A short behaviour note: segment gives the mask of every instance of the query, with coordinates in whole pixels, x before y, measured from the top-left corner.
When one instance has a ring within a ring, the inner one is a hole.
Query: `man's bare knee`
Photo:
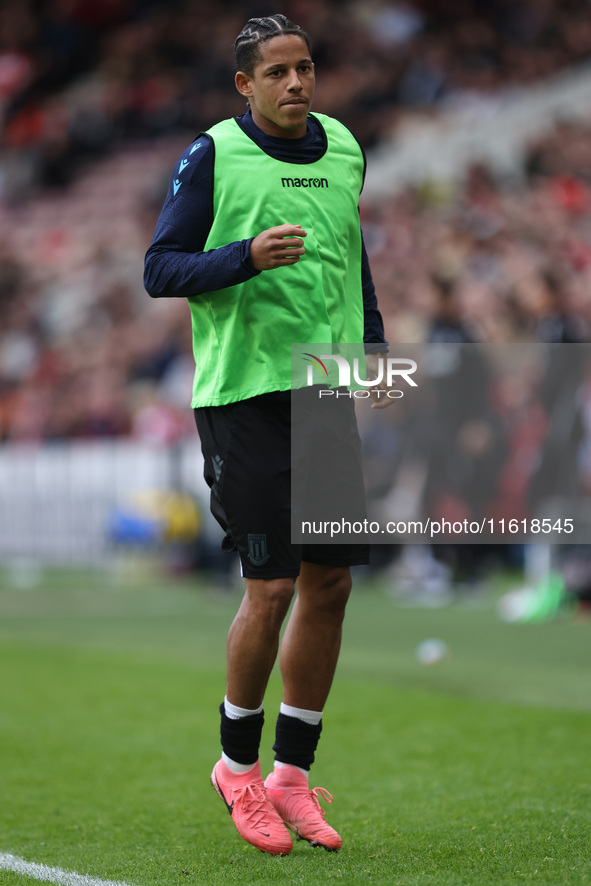
[[[299,584],[299,591],[300,599],[306,606],[319,612],[324,611],[336,616],[339,612],[343,616],[351,592],[352,584],[350,569],[341,567],[325,567],[314,564],[302,564],[302,574]]]
[[[258,617],[273,623],[282,623],[291,603],[295,590],[295,580],[290,578],[278,578],[280,579],[262,580],[247,579],[247,596],[250,607],[256,612]]]

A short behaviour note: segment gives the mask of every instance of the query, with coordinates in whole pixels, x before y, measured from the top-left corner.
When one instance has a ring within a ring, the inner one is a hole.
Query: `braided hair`
[[[237,69],[252,77],[256,66],[262,59],[259,49],[259,45],[277,36],[294,35],[301,37],[306,44],[308,51],[311,56],[311,42],[309,36],[304,30],[281,14],[276,14],[271,16],[259,18],[251,18],[246,24],[236,39],[234,46]]]

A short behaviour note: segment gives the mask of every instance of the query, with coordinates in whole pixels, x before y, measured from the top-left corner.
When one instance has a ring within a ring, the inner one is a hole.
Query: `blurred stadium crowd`
[[[195,0],[4,0],[0,11],[0,442],[36,444],[76,439],[125,438],[165,445],[196,435],[189,404],[193,365],[188,307],[183,300],[150,300],[142,286],[143,261],[176,157],[200,130],[245,109],[233,86],[233,40],[249,16],[284,12],[312,35],[318,79],[315,109],[338,117],[353,129],[368,151],[395,134],[401,122],[459,108],[485,109],[512,92],[583,62],[591,56],[591,10],[588,0],[349,0],[294,0],[290,3]],[[516,174],[502,179],[483,164],[472,164],[459,181],[433,181],[402,187],[392,196],[362,200],[362,223],[388,338],[391,342],[589,342],[591,335],[591,123],[566,121],[528,145]],[[524,404],[508,396],[503,421],[513,430],[504,447],[516,454],[509,471],[552,415],[541,390],[538,400]],[[591,385],[584,377],[577,392],[576,426],[588,492],[591,486]],[[392,439],[384,425],[366,429],[369,449]],[[505,490],[523,489],[527,470],[505,478]],[[380,466],[379,477],[395,476],[396,469]]]
[[[4,0],[0,14],[0,102],[6,147],[18,152],[19,177],[58,187],[71,181],[84,161],[106,152],[124,140],[156,137],[176,131],[198,131],[244,108],[233,86],[232,43],[247,17],[278,12],[274,0],[215,2],[208,0]],[[292,0],[285,12],[312,34],[319,73],[317,107],[344,120],[368,148],[381,139],[407,109],[451,106],[484,99],[496,91],[534,82],[587,57],[591,51],[591,21],[586,0],[401,0],[397,2],[336,2],[332,0]]]
[[[142,262],[174,159],[192,137],[219,118],[244,111],[233,85],[232,41],[247,16],[277,11],[274,3],[212,2],[208,0],[6,0],[0,11],[0,233],[0,439],[37,441],[125,434],[166,443],[194,430],[187,409],[191,364],[188,312],[184,302],[152,302],[141,289]],[[528,148],[518,181],[497,181],[485,167],[473,166],[460,184],[433,183],[404,189],[391,199],[362,203],[362,221],[389,340],[414,342],[449,336],[471,341],[588,341],[591,321],[591,235],[590,226],[591,126],[566,123]],[[394,131],[401,116],[480,100],[519,84],[526,84],[584,59],[591,48],[590,4],[576,0],[522,0],[337,3],[326,0],[293,0],[288,13],[312,33],[319,76],[315,108],[338,116],[355,130],[367,148]]]
[[[196,133],[223,117],[244,111],[233,85],[232,41],[247,16],[277,11],[274,3],[214,3],[209,0],[7,0],[0,11],[0,111],[2,122],[0,169],[0,440],[37,442],[123,436],[166,445],[195,433],[188,404],[192,370],[189,312],[183,300],[150,300],[142,288],[142,262],[175,158]],[[390,342],[587,342],[591,332],[591,125],[564,123],[528,147],[519,176],[500,181],[483,165],[471,165],[460,183],[432,182],[401,189],[395,196],[362,202],[362,224]],[[356,131],[367,148],[394,132],[401,117],[486,100],[513,87],[530,83],[584,59],[591,48],[589,3],[565,0],[375,2],[366,3],[293,0],[288,13],[312,33],[319,76],[316,108],[339,117]]]

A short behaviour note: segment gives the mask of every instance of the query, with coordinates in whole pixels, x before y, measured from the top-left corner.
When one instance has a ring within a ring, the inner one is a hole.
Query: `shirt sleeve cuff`
[[[262,272],[254,267],[250,255],[250,244],[254,238],[249,238],[249,239],[242,241],[242,262],[244,269],[248,272],[250,276],[256,276]]]
[[[389,347],[388,342],[364,342],[364,348],[365,354],[384,353],[389,353]]]

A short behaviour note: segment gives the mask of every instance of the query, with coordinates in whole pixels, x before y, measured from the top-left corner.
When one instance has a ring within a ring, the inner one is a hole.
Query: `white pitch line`
[[[129,886],[123,882],[102,879],[67,871],[41,864],[29,862],[22,858],[10,854],[0,853],[0,868],[34,878],[41,881],[53,883],[62,886]]]

